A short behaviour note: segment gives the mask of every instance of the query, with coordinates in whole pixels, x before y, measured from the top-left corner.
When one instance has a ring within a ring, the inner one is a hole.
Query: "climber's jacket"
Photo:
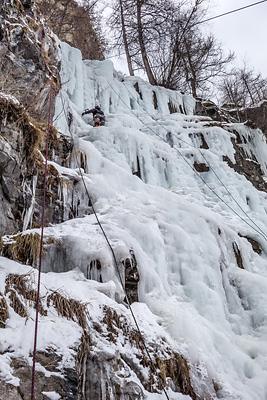
[[[92,113],[93,114],[94,122],[94,126],[106,125],[105,124],[105,117],[104,113],[99,106],[95,106],[95,108],[88,110],[90,109],[85,109],[82,114],[83,115]]]

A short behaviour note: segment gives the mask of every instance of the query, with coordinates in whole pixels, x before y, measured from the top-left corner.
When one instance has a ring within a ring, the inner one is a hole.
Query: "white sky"
[[[220,42],[223,43],[225,49],[231,50],[235,52],[238,62],[242,63],[245,58],[248,62],[249,66],[255,68],[256,71],[262,73],[263,77],[267,77],[267,2],[265,2],[246,9],[214,20],[208,23],[210,28]],[[210,0],[211,7],[210,16],[214,16],[257,2],[257,0]]]
[[[214,33],[219,42],[221,42],[225,51],[230,50],[235,52],[236,57],[235,64],[242,66],[245,59],[249,68],[255,68],[255,72],[261,72],[264,78],[267,77],[267,1],[265,2],[229,15],[224,16],[207,23],[207,31]],[[237,9],[261,0],[210,0],[210,10],[208,14],[204,19],[218,15],[232,10]],[[110,58],[114,64],[115,68],[128,75],[127,62],[123,59]]]

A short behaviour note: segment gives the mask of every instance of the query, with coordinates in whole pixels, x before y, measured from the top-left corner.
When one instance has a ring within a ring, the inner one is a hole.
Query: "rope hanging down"
[[[98,224],[109,247],[115,264],[116,271],[118,275],[120,283],[124,293],[127,304],[133,319],[135,325],[138,332],[140,336],[143,347],[148,357],[153,374],[157,375],[161,382],[164,394],[168,400],[170,399],[166,390],[164,386],[165,382],[160,373],[155,366],[149,351],[142,334],[138,323],[132,308],[127,294],[125,288],[121,274],[119,268],[119,264],[116,257],[115,253],[106,233],[100,220],[99,219],[95,209],[93,203],[92,199],[90,195],[84,179],[84,173],[82,172],[75,147],[75,143],[73,134],[70,128],[70,132],[73,143],[74,148],[73,148],[76,161],[83,184],[94,214]],[[60,91],[61,100],[66,121],[68,120],[61,92]]]
[[[243,208],[239,204],[239,208],[243,211],[246,216],[257,228],[257,229],[248,222],[239,214],[227,203],[223,199],[203,178],[200,174],[196,172],[196,171],[186,158],[185,158],[181,152],[178,148],[174,146],[173,148],[183,159],[198,177],[222,203],[223,203],[237,216],[251,228],[260,235],[267,241],[267,236],[261,229],[248,215]],[[137,115],[132,110],[120,95],[108,81],[109,85],[114,92],[138,120],[145,126],[163,142],[169,144],[166,140],[165,140],[158,134],[147,124]],[[234,200],[237,205],[238,203],[233,196],[226,187],[212,168],[211,169],[212,171],[217,178],[233,200]],[[158,125],[163,126],[145,110],[144,110]],[[180,140],[184,142],[188,145],[190,144],[183,140],[178,137],[176,137]],[[205,160],[206,160],[202,152],[198,149],[202,155]],[[129,93],[130,93],[129,89],[125,86]],[[197,149],[195,146],[191,145],[191,146]],[[164,126],[165,131],[167,129]]]
[[[195,149],[199,152],[210,169],[222,186],[238,207],[244,214],[247,218],[256,228],[256,229],[249,224],[240,216],[234,211],[241,219],[259,234],[267,241],[267,236],[265,232],[255,222],[247,213],[244,209],[235,198],[223,182],[209,162],[206,158],[201,150],[197,147],[190,143],[189,143],[181,138],[176,134],[172,133],[178,140]],[[151,114],[143,108],[144,111],[161,127],[168,133],[168,129],[163,125]],[[189,162],[185,158],[185,160],[204,183],[215,193],[218,198],[220,198],[213,189],[211,189],[201,176],[194,170]],[[163,139],[146,124],[143,121],[143,124],[147,127],[162,140],[169,144],[168,142]],[[184,158],[179,150],[174,146],[173,148]],[[125,86],[130,95],[131,93],[126,84]],[[172,97],[171,99],[176,102]],[[226,205],[226,203],[222,200]],[[232,209],[231,207],[228,208]]]
[[[41,232],[40,249],[39,258],[38,281],[37,289],[36,308],[35,326],[34,337],[33,359],[32,374],[31,400],[35,399],[34,393],[35,389],[35,375],[36,353],[37,343],[38,323],[39,309],[40,293],[41,271],[42,258],[43,242],[44,231],[45,215],[45,204],[46,190],[47,172],[48,150],[51,119],[52,102],[53,86],[54,78],[51,70],[48,65],[44,55],[43,48],[42,44],[42,55],[44,59],[46,67],[48,70],[51,77],[50,89],[49,98],[49,108],[47,128],[46,150],[45,163],[44,183],[43,194],[42,215]]]

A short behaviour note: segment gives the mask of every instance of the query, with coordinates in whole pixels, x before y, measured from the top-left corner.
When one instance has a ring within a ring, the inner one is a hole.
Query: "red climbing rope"
[[[43,199],[43,205],[42,216],[41,233],[40,248],[39,259],[38,282],[37,290],[36,307],[35,329],[34,338],[33,358],[32,377],[31,400],[35,399],[34,395],[35,383],[35,373],[36,355],[37,341],[38,323],[39,309],[40,293],[41,271],[42,258],[43,242],[44,226],[45,218],[45,206],[46,190],[47,172],[47,168],[49,141],[49,137],[51,121],[52,100],[53,82],[53,74],[46,61],[45,57],[43,53],[43,45],[42,50],[43,57],[45,61],[46,66],[51,76],[51,82],[49,100],[49,111],[48,115],[47,136],[46,145],[45,168],[44,180]]]

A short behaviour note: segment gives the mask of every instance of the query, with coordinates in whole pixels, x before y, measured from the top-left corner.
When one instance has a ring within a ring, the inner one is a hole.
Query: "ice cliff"
[[[195,99],[160,87],[153,87],[139,78],[125,76],[115,71],[111,62],[82,60],[80,52],[55,38],[54,51],[61,84],[56,91],[52,133],[50,145],[46,206],[46,222],[41,283],[41,302],[38,345],[36,389],[38,399],[158,400],[166,398],[163,387],[171,400],[189,399],[267,400],[267,216],[266,173],[267,143],[263,133],[244,124],[216,121],[206,116],[194,115]],[[33,118],[16,98],[2,92],[1,99],[1,226],[0,291],[0,398],[29,399],[36,295],[36,270],[38,255],[45,127],[39,124],[36,112]],[[128,307],[111,251],[93,213],[92,204],[96,211],[118,261],[118,267],[144,340],[152,357],[154,367],[150,364]],[[106,115],[106,126],[98,128],[92,127],[90,116],[81,117],[82,109],[100,104]]]

